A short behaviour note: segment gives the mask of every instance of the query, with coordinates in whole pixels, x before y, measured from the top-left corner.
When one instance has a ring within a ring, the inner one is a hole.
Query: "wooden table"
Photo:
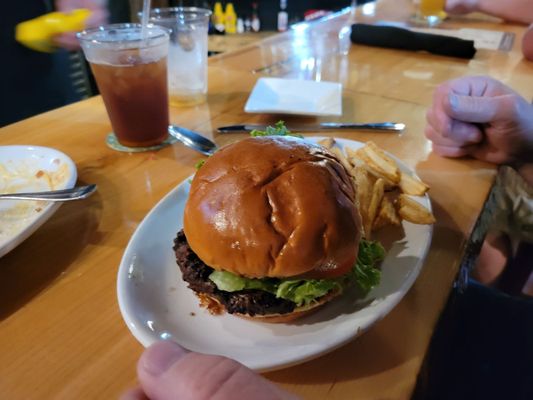
[[[247,32],[240,34],[211,35],[208,38],[208,51],[216,53],[220,53],[237,50],[248,45],[253,44],[263,39],[274,35],[277,32],[269,31],[262,31],[260,32]]]
[[[425,113],[435,87],[447,79],[474,74],[487,74],[506,82],[531,99],[533,63],[523,61],[518,47],[525,27],[467,18],[447,21],[442,27],[469,26],[515,32],[517,37],[511,53],[480,50],[472,61],[353,45],[348,55],[338,54],[338,31],[350,22],[348,13],[267,39],[237,51],[216,56],[210,60],[208,103],[194,108],[172,109],[172,122],[201,131],[222,145],[244,136],[240,135],[216,136],[216,126],[246,122],[276,122],[276,116],[244,114],[243,106],[257,78],[268,75],[339,81],[343,83],[343,117],[329,120],[356,121],[404,121],[409,127],[403,135],[337,131],[336,136],[364,141],[371,139],[412,166],[431,187],[430,192],[437,220],[432,243],[424,268],[412,289],[395,309],[360,338],[326,356],[296,367],[267,374],[267,378],[308,399],[402,399],[410,397],[432,334],[464,254],[466,244],[493,181],[495,167],[477,161],[445,159],[432,154],[430,145],[423,135]],[[156,152],[133,154],[115,152],[104,145],[104,137],[111,129],[102,100],[97,97],[0,129],[0,145],[23,144],[50,146],[66,153],[76,162],[80,183],[97,183],[98,193],[86,201],[63,205],[43,227],[0,261],[0,397],[8,399],[50,399],[116,398],[124,389],[135,384],[135,363],[143,349],[127,330],[118,309],[115,288],[117,268],[128,240],[144,216],[167,192],[193,172],[195,162],[203,158],[177,144]],[[411,12],[410,3],[391,0],[378,3],[376,15],[364,18],[406,20]],[[315,119],[294,117],[287,122],[307,122]]]

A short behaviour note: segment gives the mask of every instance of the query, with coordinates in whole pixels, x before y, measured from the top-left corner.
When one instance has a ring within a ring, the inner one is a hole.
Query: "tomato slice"
[[[334,268],[330,268],[316,269],[305,274],[305,278],[316,279],[329,279],[339,277],[348,273],[354,266],[356,261],[356,257],[352,257],[344,262],[339,264]]]

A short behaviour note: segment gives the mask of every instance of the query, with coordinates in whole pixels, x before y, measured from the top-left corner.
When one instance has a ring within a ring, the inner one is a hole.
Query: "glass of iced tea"
[[[83,31],[77,35],[95,77],[98,88],[103,99],[115,134],[120,144],[130,147],[147,147],[162,143],[168,136],[169,115],[167,81],[167,61],[169,33],[165,28],[148,25],[142,38],[141,24],[115,24]]]

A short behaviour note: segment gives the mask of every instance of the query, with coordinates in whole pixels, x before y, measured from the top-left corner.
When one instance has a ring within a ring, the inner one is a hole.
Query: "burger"
[[[218,151],[201,166],[192,180],[189,197],[184,210],[184,228],[178,233],[174,243],[176,259],[184,280],[200,299],[200,304],[215,314],[225,312],[266,322],[286,322],[305,315],[342,294],[348,286],[356,286],[362,291],[367,291],[379,281],[379,270],[374,266],[383,256],[383,250],[379,244],[368,242],[362,238],[361,218],[357,208],[354,183],[349,173],[334,155],[324,148],[305,139],[289,136],[265,136],[249,138],[227,146]]]

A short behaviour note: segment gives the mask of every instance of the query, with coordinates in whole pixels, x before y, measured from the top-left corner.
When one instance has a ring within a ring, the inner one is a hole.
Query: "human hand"
[[[481,160],[501,164],[520,164],[530,162],[533,151],[533,106],[511,89],[500,82],[488,77],[477,76],[460,78],[446,82],[436,89],[433,99],[433,104],[428,110],[426,115],[428,124],[425,130],[425,136],[433,142],[433,151],[441,156],[452,157],[460,157],[469,155]]]
[[[533,24],[531,24],[524,34],[522,41],[522,51],[525,58],[531,61],[533,61]]]
[[[160,341],[149,347],[140,358],[137,367],[137,372],[140,383],[140,387],[124,393],[120,400],[169,400],[173,399],[188,400],[201,400],[205,399],[220,400],[246,399],[263,400],[297,400],[296,396],[284,391],[236,361],[221,356],[207,355],[188,351],[171,341]]]
[[[445,5],[445,11],[451,14],[465,14],[473,12],[478,10],[478,0],[446,0]]]
[[[107,23],[108,17],[107,4],[107,0],[56,0],[56,7],[57,11],[66,12],[70,12],[76,9],[83,8],[89,9],[92,13],[86,21],[85,26],[87,28],[99,26]],[[69,32],[57,35],[53,39],[55,45],[70,50],[78,50],[80,46],[75,32]]]

